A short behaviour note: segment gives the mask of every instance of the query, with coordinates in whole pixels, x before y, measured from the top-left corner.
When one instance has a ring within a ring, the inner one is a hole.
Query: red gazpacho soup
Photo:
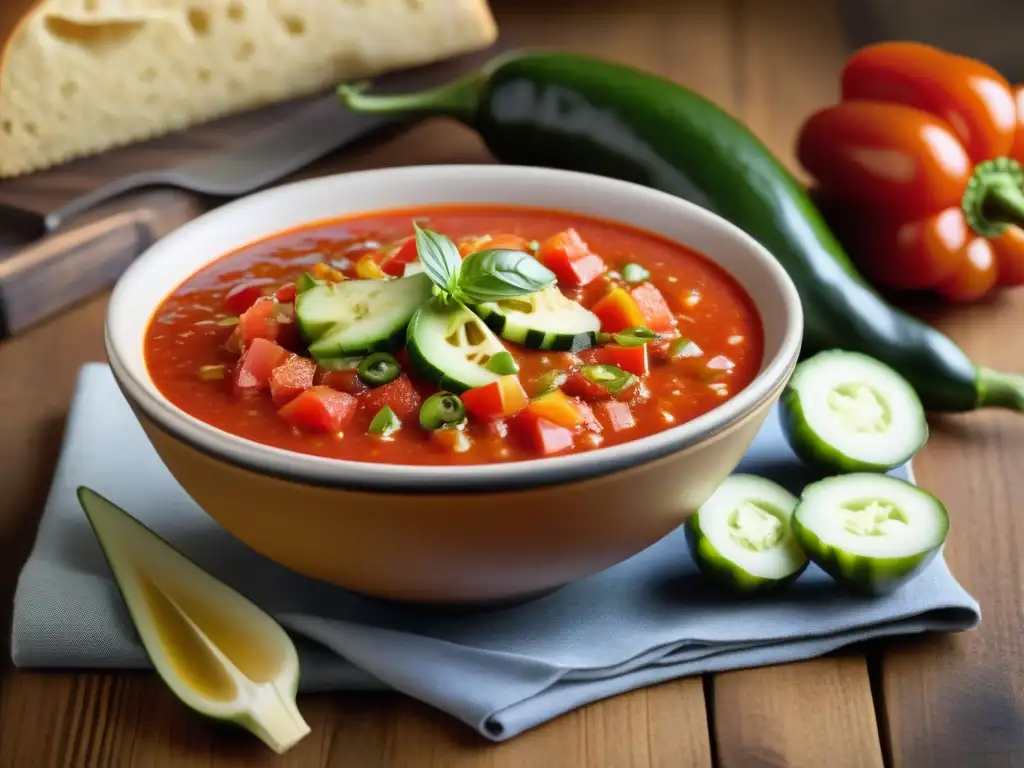
[[[224,256],[187,279],[160,304],[146,332],[145,351],[149,375],[163,395],[184,412],[226,432],[276,448],[350,461],[427,465],[499,463],[586,452],[642,438],[694,419],[733,397],[754,379],[762,362],[763,334],[758,313],[742,287],[717,264],[680,244],[622,224],[564,212],[507,206],[459,205],[392,210],[314,224],[275,235]]]

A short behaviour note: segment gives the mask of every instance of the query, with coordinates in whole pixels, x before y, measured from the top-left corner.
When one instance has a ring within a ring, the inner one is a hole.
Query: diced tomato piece
[[[313,387],[317,366],[312,360],[296,355],[292,355],[285,362],[274,369],[271,374],[269,384],[272,399],[276,405],[283,406],[305,391]]]
[[[535,415],[560,426],[568,428],[575,428],[585,423],[585,417],[581,410],[577,407],[577,403],[560,390],[556,389],[531,401],[527,410]]]
[[[388,275],[400,277],[404,275],[405,266],[419,259],[415,237],[411,236],[402,240],[380,259],[381,270]]]
[[[539,454],[543,456],[549,456],[571,450],[574,444],[574,431],[554,423],[545,418],[534,413],[528,408],[517,420],[517,426],[522,432],[531,447]]]
[[[290,303],[295,301],[297,293],[297,289],[295,283],[286,283],[275,291],[274,296],[279,302]]]
[[[508,375],[492,383],[466,391],[460,396],[467,410],[478,419],[485,420],[495,419],[513,415],[527,407],[528,398],[517,376]]]
[[[602,426],[600,422],[596,417],[593,410],[589,404],[574,397],[573,402],[583,418],[583,426],[592,431],[597,432],[602,431]]]
[[[310,432],[340,432],[354,417],[358,401],[351,395],[337,391],[325,386],[317,386],[303,392],[278,411],[280,416],[298,428]]]
[[[626,403],[615,401],[607,401],[599,404],[598,407],[599,411],[604,417],[612,431],[620,431],[634,427],[636,422],[630,407]]]
[[[323,371],[319,376],[318,383],[349,394],[358,395],[365,392],[370,388],[359,377],[355,369],[351,370],[337,371]]]
[[[275,342],[256,337],[236,366],[233,377],[233,388],[238,395],[266,389],[269,385],[272,372],[288,358],[290,353]]]
[[[240,315],[250,309],[264,294],[265,281],[248,281],[236,285],[229,290],[223,301],[224,309],[233,315]]]
[[[577,369],[570,372],[567,379],[561,388],[565,393],[588,401],[601,401],[609,399],[611,395],[606,388],[588,378]]]
[[[271,297],[264,297],[255,302],[251,307],[240,316],[238,327],[242,350],[247,349],[255,339],[263,339],[276,341],[279,328],[278,315],[279,303]]]
[[[472,441],[469,436],[464,430],[458,429],[443,429],[433,430],[430,434],[431,441],[447,451],[455,453],[465,453],[472,445]]]
[[[630,373],[640,376],[647,376],[649,372],[649,367],[647,345],[628,346],[610,345],[599,349],[595,356],[598,363],[614,365]]]
[[[645,283],[632,289],[631,294],[645,319],[644,325],[657,332],[666,332],[676,328],[677,322],[661,292],[652,283]]]
[[[422,403],[422,399],[414,387],[408,376],[403,374],[393,381],[382,386],[371,389],[361,396],[364,410],[372,415],[376,413],[385,406],[389,406],[402,421],[409,420],[416,416]]]
[[[647,323],[647,319],[632,296],[621,288],[615,288],[609,292],[590,309],[600,319],[602,332],[615,333],[630,327],[642,326]]]
[[[551,237],[542,244],[536,257],[557,276],[559,283],[572,287],[584,286],[606,271],[607,267],[601,258],[592,252],[574,228],[570,228]]]

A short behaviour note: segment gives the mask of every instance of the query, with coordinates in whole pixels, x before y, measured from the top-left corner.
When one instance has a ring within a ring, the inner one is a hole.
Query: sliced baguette
[[[155,136],[246,109],[324,90],[344,81],[429,62],[485,47],[496,39],[496,28],[486,0],[41,0],[0,0],[0,4],[22,5],[20,16],[8,5],[0,14],[0,175],[10,177]]]

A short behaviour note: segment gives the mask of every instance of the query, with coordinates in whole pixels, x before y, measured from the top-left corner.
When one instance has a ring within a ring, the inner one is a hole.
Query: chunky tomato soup
[[[462,206],[397,210],[311,225],[254,243],[224,257],[189,278],[159,305],[145,339],[146,362],[155,385],[178,408],[219,429],[266,445],[329,458],[401,464],[483,464],[585,452],[641,438],[698,417],[731,398],[754,379],[762,358],[762,331],[756,310],[742,288],[719,267],[687,247],[623,225],[561,212],[512,207]]]

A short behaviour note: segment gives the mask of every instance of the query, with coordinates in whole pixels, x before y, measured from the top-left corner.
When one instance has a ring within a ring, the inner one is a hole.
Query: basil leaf
[[[418,224],[414,222],[417,252],[426,273],[436,288],[453,294],[458,286],[462,262],[458,249],[450,239],[433,231],[421,229]]]
[[[485,363],[484,367],[488,370],[501,375],[510,375],[518,373],[519,367],[517,363],[508,350],[499,352],[494,355]]]
[[[614,365],[588,365],[581,368],[582,374],[593,382],[602,386],[612,394],[616,394],[639,381],[636,376]]]
[[[557,277],[532,256],[521,250],[491,249],[477,252],[469,256],[462,262],[458,288],[460,296],[470,303],[480,303],[521,296],[539,291],[554,284]]]
[[[620,332],[611,335],[612,339],[621,346],[641,346],[652,340],[657,338],[657,334],[649,328],[638,326],[624,329]]]

